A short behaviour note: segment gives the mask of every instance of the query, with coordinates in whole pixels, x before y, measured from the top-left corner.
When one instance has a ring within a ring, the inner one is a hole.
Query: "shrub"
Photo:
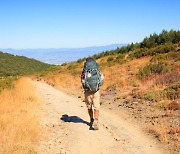
[[[169,85],[168,87],[164,89],[162,93],[163,93],[163,95],[169,99],[173,100],[176,99],[180,99],[180,81]]]
[[[145,93],[143,97],[144,97],[145,100],[152,101],[161,101],[159,100],[163,97],[162,96],[161,92],[155,91],[150,91],[146,93]]]
[[[79,59],[75,62],[79,63],[83,63],[81,62],[85,61],[86,58],[82,58],[80,59]]]
[[[11,77],[1,77],[0,80],[0,94],[4,89],[8,88],[11,88],[16,80],[20,77],[16,76],[13,76],[15,77],[9,76]]]
[[[165,106],[165,105],[164,101],[161,101],[159,102],[155,105],[157,108],[164,108]]]
[[[159,76],[156,80],[156,84],[167,85],[165,84],[170,84],[180,81],[180,72],[176,71],[172,71],[174,72],[170,72],[166,74]]]
[[[143,56],[147,56],[148,55],[148,51],[147,50],[149,49],[143,48],[139,48],[141,49],[137,49],[130,53],[129,56],[131,58],[139,58]]]
[[[132,58],[139,58],[145,56],[149,56],[147,55],[152,56],[154,56],[155,55],[167,53],[171,51],[174,51],[177,45],[175,44],[169,43],[165,43],[167,44],[160,45],[156,47],[150,48],[142,48],[134,50],[132,53],[130,53],[129,57]]]
[[[126,62],[127,61],[123,58],[125,58],[125,54],[118,54],[118,55],[114,60],[114,62],[116,62],[120,64],[122,64]]]
[[[119,55],[115,58],[118,60],[123,60],[125,58],[125,54],[117,54]]]
[[[173,100],[178,99],[180,99],[180,81],[169,85],[168,87],[161,91],[150,91],[144,94],[143,98],[146,100],[153,101],[159,101],[166,98],[167,99]]]
[[[107,61],[109,62],[114,60],[114,58],[112,57],[108,57]]]
[[[77,65],[75,64],[68,64],[70,65],[66,68],[69,70],[72,70],[77,68]]]
[[[67,64],[68,63],[65,63],[61,64],[61,66],[66,66]]]
[[[171,68],[169,67],[167,63],[161,62],[156,63],[158,64],[151,63],[147,65],[142,69],[140,69],[137,75],[139,79],[142,79],[149,76],[153,74],[162,74],[167,72],[170,71]]]
[[[150,61],[152,62],[156,62],[160,60],[170,60],[179,61],[180,59],[180,52],[170,52],[166,54],[162,54],[154,55]]]

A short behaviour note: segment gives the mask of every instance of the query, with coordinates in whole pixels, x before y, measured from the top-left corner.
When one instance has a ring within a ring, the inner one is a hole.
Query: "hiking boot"
[[[93,123],[93,126],[94,130],[98,130],[99,129],[98,124],[98,119],[95,119]]]

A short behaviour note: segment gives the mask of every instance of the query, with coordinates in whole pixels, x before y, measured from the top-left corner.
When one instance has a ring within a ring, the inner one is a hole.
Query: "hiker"
[[[101,73],[99,69],[99,67],[95,60],[91,57],[90,57],[88,58],[87,58],[84,64],[84,67],[81,76],[81,82],[84,90],[85,100],[86,105],[88,109],[88,113],[90,117],[90,128],[94,128],[92,129],[97,130],[99,129],[98,125],[98,121],[100,104],[100,86],[102,86],[103,85],[104,77]]]

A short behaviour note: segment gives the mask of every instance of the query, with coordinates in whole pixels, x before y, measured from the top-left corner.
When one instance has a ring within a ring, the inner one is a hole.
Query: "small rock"
[[[138,102],[133,102],[133,104],[138,104]]]

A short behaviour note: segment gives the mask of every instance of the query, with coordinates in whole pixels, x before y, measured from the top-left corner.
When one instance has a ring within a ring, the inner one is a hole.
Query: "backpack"
[[[86,90],[84,91],[89,91],[94,92],[98,91],[100,87],[103,83],[103,81],[101,79],[101,75],[98,64],[93,59],[85,62],[83,70],[84,74],[84,78],[82,82],[83,88]]]

